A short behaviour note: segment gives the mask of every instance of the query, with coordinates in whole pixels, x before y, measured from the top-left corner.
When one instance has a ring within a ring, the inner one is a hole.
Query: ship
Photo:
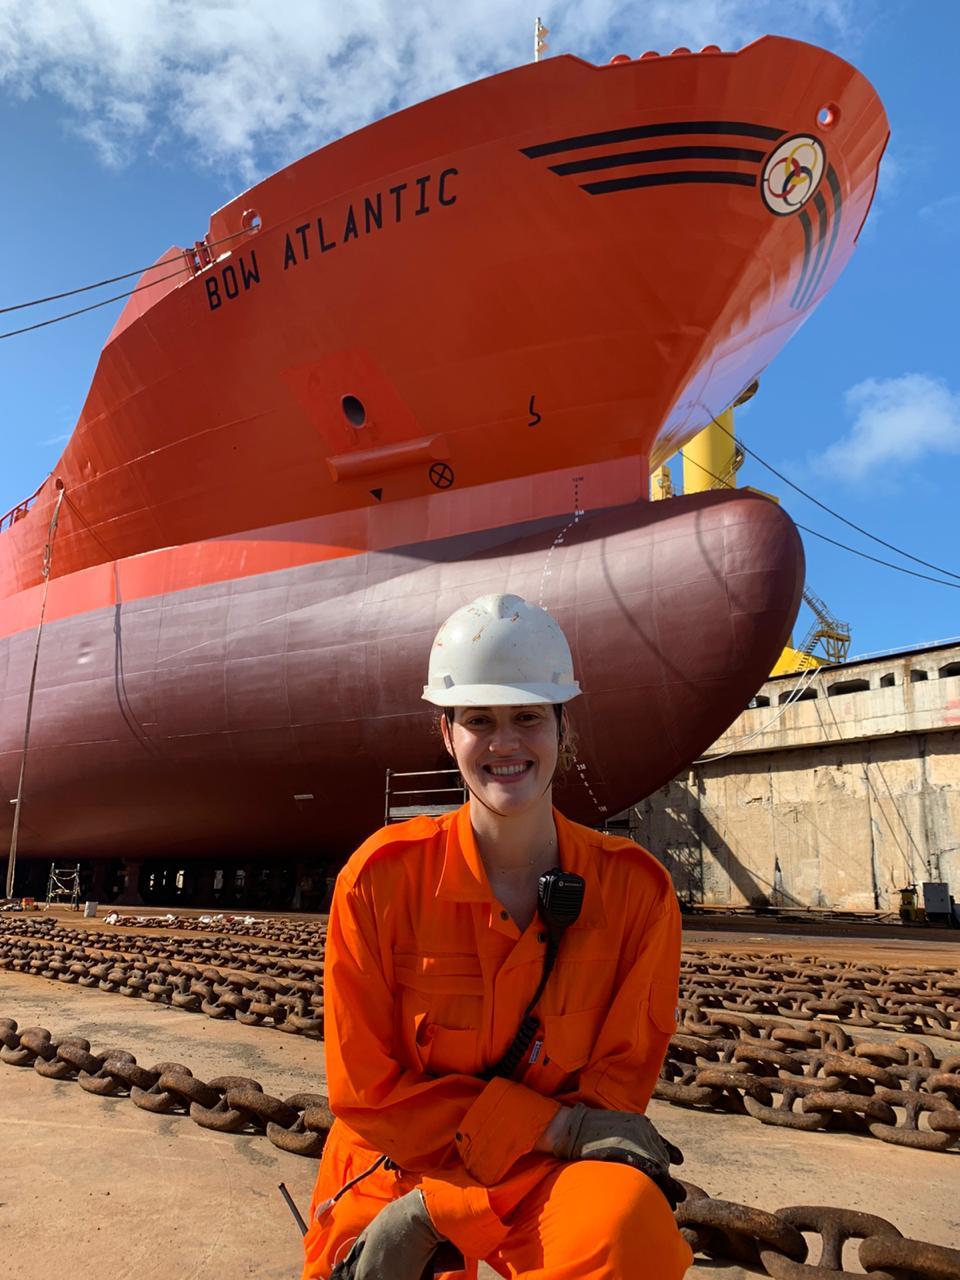
[[[78,422],[51,476],[0,522],[0,842],[9,840],[16,810],[23,876],[54,860],[98,868],[124,866],[129,885],[185,883],[237,865],[287,891],[295,868],[335,865],[383,817],[384,773],[443,766],[434,715],[420,699],[428,645],[440,621],[469,598],[511,590],[550,609],[570,636],[583,692],[574,709],[579,761],[557,796],[571,817],[599,826],[673,777],[726,729],[773,667],[793,624],[803,586],[803,549],[790,517],[760,493],[712,492],[651,504],[650,472],[743,395],[829,291],[850,258],[872,201],[889,125],[869,81],[841,58],[808,44],[768,35],[738,51],[680,49],[597,65],[567,54],[508,70],[398,112],[303,157],[214,212],[203,240],[164,252],[130,295],[103,348]]]

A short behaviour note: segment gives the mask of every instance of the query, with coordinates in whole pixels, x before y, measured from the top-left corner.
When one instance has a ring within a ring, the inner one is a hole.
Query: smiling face
[[[550,787],[558,761],[558,720],[553,704],[519,706],[455,708],[452,725],[445,718],[441,723],[445,743],[454,756],[468,789],[490,809],[503,816],[522,813],[544,801],[549,804]]]

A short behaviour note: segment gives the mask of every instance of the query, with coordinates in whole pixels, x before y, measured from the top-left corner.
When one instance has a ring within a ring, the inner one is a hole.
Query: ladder
[[[737,439],[733,440],[734,448],[734,453],[732,462],[725,472],[721,475],[713,478],[710,486],[710,490],[737,488],[735,477],[745,461],[745,453],[743,447]]]
[[[809,586],[804,586],[803,599],[814,614],[814,619],[799,649],[801,653],[811,656],[818,642],[822,644],[828,663],[840,664],[846,661],[851,643],[851,633],[849,624],[838,620],[830,612],[825,603]]]
[[[73,867],[58,867],[51,863],[48,881],[46,900],[47,907],[55,902],[65,901],[70,903],[74,910],[79,910],[81,888],[80,883],[80,863]]]

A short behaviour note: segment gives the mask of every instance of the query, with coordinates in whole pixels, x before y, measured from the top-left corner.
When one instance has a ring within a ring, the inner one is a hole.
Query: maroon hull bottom
[[[673,777],[726,728],[770,671],[795,619],[803,580],[803,551],[793,523],[776,505],[752,494],[714,493],[658,504],[641,503],[588,513],[560,535],[569,517],[335,560],[135,602],[50,624],[43,634],[20,834],[21,856],[62,859],[342,856],[382,820],[385,771],[444,766],[434,714],[420,699],[430,642],[438,625],[453,609],[484,592],[512,591],[552,610],[570,639],[584,695],[572,705],[581,766],[557,793],[560,807],[577,819],[597,826]],[[34,639],[32,631],[0,642],[0,849],[8,844]]]

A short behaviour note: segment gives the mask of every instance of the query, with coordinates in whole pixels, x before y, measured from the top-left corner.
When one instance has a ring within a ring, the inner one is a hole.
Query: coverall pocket
[[[481,1024],[484,985],[478,958],[474,955],[395,954],[394,968],[398,990],[396,1009],[398,1042],[406,1048],[405,1060],[412,1067],[438,1074],[465,1069],[461,1066],[435,1065],[454,1061],[459,1064],[467,1060],[468,1037],[473,1037],[473,1054],[476,1054],[477,1029]],[[451,1041],[434,1047],[433,1040],[438,1030],[444,1034],[440,1038],[459,1037],[456,1047]],[[473,1063],[466,1070],[477,1070]]]
[[[574,1079],[592,1057],[600,1027],[608,1008],[602,1007],[556,1015],[545,1015],[543,1019],[543,1057],[529,1068],[525,1080],[543,1094],[552,1095],[571,1087]]]
[[[424,1016],[418,1022],[416,1037],[418,1056],[423,1069],[433,1075],[461,1074],[475,1074],[480,1068],[478,1053],[478,1034],[476,1030],[450,1028],[427,1022]]]
[[[479,959],[476,955],[395,953],[394,966],[397,984],[429,994],[438,994],[483,995],[483,979]]]

